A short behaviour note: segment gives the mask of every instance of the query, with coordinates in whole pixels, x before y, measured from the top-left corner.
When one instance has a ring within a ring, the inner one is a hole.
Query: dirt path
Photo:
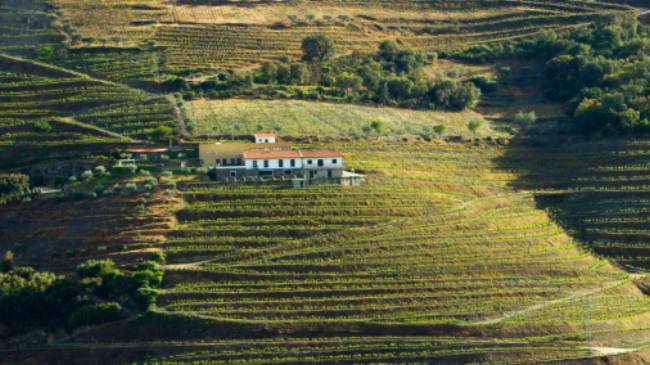
[[[607,356],[618,355],[636,351],[640,349],[634,348],[621,348],[599,347],[587,347],[587,349],[592,351],[594,352],[599,356]]]
[[[627,280],[612,282],[605,286],[593,289],[577,291],[566,297],[548,301],[530,306],[519,310],[506,313],[499,317],[481,321],[475,323],[479,325],[493,325],[513,317],[520,315],[524,315],[550,306],[570,301],[576,299],[592,295],[609,289],[625,283]]]
[[[179,132],[183,138],[191,138],[191,135],[188,130],[184,120],[180,109],[174,97],[168,94],[165,98],[173,107],[174,116],[176,121],[178,133]]]
[[[208,259],[210,260],[205,260],[193,262],[178,264],[172,264],[162,265],[163,270],[190,270],[198,268],[202,265],[205,264],[209,263],[214,261],[214,259]]]

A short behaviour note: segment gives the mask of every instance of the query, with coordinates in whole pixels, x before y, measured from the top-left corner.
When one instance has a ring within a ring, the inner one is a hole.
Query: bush
[[[51,132],[53,128],[52,128],[51,124],[46,121],[38,121],[33,124],[34,128],[35,131],[41,133],[47,133]]]
[[[90,260],[77,266],[77,272],[79,276],[83,278],[88,277],[104,277],[110,274],[118,271],[113,261],[109,259],[103,260]]]
[[[124,312],[122,307],[119,303],[113,302],[107,302],[105,303],[101,303],[83,306],[78,310],[70,314],[67,319],[67,324],[68,328],[75,328],[87,325],[95,325],[118,320],[124,318]]]
[[[156,252],[152,254],[151,261],[153,261],[159,263],[164,263],[166,260],[166,256],[164,252]]]
[[[157,298],[158,293],[157,290],[147,287],[142,287],[137,290],[133,298],[135,302],[141,310],[149,310],[155,305]]]
[[[514,122],[522,126],[530,126],[534,124],[537,120],[537,116],[535,112],[533,111],[526,113],[522,111],[521,111],[516,114],[514,118]]]
[[[106,169],[104,166],[100,165],[94,168],[94,174],[98,176],[102,176],[106,174]]]
[[[137,185],[134,183],[128,183],[124,185],[124,191],[128,193],[131,193],[136,191],[137,189]]]
[[[90,170],[86,170],[81,174],[81,178],[85,181],[88,181],[92,179],[94,176],[93,172]]]
[[[23,197],[29,193],[29,178],[27,175],[17,174],[0,174],[0,205],[6,203],[10,201],[17,200]]]
[[[476,134],[477,130],[481,128],[482,127],[484,123],[483,120],[479,119],[473,119],[469,121],[467,126],[468,130],[474,134]]]

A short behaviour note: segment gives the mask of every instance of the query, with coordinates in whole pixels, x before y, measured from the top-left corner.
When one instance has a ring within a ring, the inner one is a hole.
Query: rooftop
[[[166,152],[169,150],[167,147],[149,146],[145,146],[141,147],[130,147],[126,149],[126,152],[133,153],[161,153]]]
[[[275,137],[275,134],[269,133],[256,133],[252,135],[256,138],[268,138]]]
[[[249,159],[261,159],[282,158],[301,158],[299,151],[283,150],[252,150],[244,152],[244,158]]]
[[[306,149],[304,150],[299,150],[295,151],[289,150],[251,150],[244,152],[244,158],[249,159],[260,159],[283,158],[323,158],[338,157],[342,156],[335,150],[331,149]]]
[[[207,144],[200,144],[199,147],[200,152],[207,152],[230,153],[243,153],[247,151],[256,150],[268,149],[269,150],[290,150],[292,145],[291,143],[287,142],[281,142],[272,144],[236,143],[217,144],[213,143]]]

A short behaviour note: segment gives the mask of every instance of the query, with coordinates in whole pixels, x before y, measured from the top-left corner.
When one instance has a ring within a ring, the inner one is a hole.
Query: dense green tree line
[[[155,288],[161,284],[163,272],[156,261],[144,261],[137,265],[133,271],[124,271],[117,269],[111,260],[91,260],[78,266],[78,277],[74,278],[37,271],[30,267],[14,267],[12,252],[7,252],[0,263],[0,322],[15,333],[35,328],[44,328],[48,329],[63,328],[70,330],[84,325],[97,324],[117,320],[126,316],[125,308],[136,310],[147,310],[155,303],[157,292]]]
[[[546,93],[550,99],[566,102],[570,107],[570,114],[573,128],[584,133],[604,132],[643,133],[650,133],[650,33],[647,27],[640,25],[633,16],[607,16],[590,27],[581,27],[564,34],[549,32],[541,34],[535,38],[508,44],[475,46],[451,56],[474,62],[484,62],[501,58],[515,57],[540,60],[544,62],[545,84]]]
[[[480,97],[480,90],[476,83],[469,81],[463,82],[447,79],[432,79],[423,70],[424,65],[431,62],[435,55],[398,47],[397,43],[390,41],[383,41],[375,54],[355,54],[334,58],[334,44],[323,35],[314,35],[305,38],[303,42],[303,58],[293,63],[286,57],[265,63],[257,70],[251,72],[239,73],[232,71],[223,72],[216,77],[199,83],[189,83],[181,79],[172,79],[165,82],[163,86],[167,91],[181,91],[186,98],[201,96],[216,98],[231,97],[240,95],[255,96],[289,97],[318,100],[342,100],[412,108],[458,110],[462,110],[473,105]]]

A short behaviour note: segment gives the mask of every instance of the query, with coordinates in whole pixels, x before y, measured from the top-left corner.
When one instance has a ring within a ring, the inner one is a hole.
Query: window
[[[237,165],[240,166],[242,165],[242,160],[243,159],[239,158],[237,160]]]
[[[268,168],[269,166],[269,162],[268,160],[264,160],[263,164],[264,168]]]
[[[338,163],[338,160],[336,159],[332,159],[332,164],[334,164],[334,165]]]
[[[285,169],[284,174],[288,176],[291,175],[292,171],[290,170],[286,170]]]
[[[324,165],[324,160],[320,159],[317,161],[319,167],[323,167]]]
[[[230,171],[230,175],[231,177],[235,177],[237,176],[237,172],[235,171]]]
[[[259,161],[255,160],[253,162],[253,168],[258,168],[258,162]]]
[[[280,159],[278,163],[279,163],[279,167],[282,168],[284,167],[284,160],[282,159]]]
[[[313,161],[312,160],[308,160],[307,163],[308,165],[312,165]]]
[[[295,167],[296,166],[296,162],[295,159],[291,159],[290,161],[290,165],[291,167]]]
[[[269,143],[269,139],[265,139],[264,141],[265,143]]]
[[[273,172],[271,171],[259,171],[259,176],[264,177],[266,177],[273,176]]]
[[[328,170],[328,178],[332,178],[333,177],[332,170]]]

